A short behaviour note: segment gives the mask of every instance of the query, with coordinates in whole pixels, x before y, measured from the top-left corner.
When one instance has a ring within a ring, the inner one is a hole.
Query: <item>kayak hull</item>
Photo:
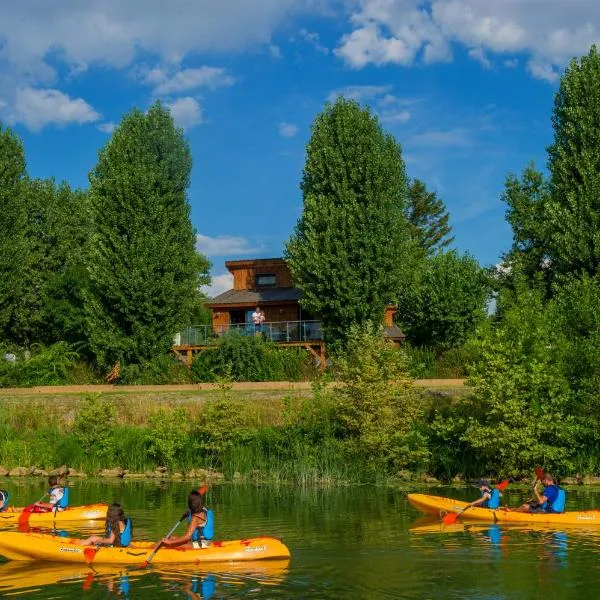
[[[14,532],[0,532],[0,555],[10,560],[37,560],[84,564],[116,564],[139,565],[144,563],[150,556],[156,544],[152,542],[135,542],[126,548],[101,547],[97,548],[80,546],[80,539],[56,537],[46,534]],[[286,559],[290,557],[290,550],[277,538],[259,537],[244,540],[222,541],[215,541],[207,548],[202,549],[161,547],[152,558],[152,564],[203,563],[230,561],[253,561],[269,559]]]
[[[29,513],[23,512],[24,507],[9,507],[4,511],[0,513],[0,526],[5,525],[27,524],[32,526],[65,522],[88,520],[105,520],[108,504],[93,504],[88,505],[70,507],[62,511],[41,513]]]
[[[523,513],[512,511],[507,511],[502,508],[493,510],[485,508],[471,507],[464,515],[464,520],[506,523],[534,523],[550,525],[577,525],[584,524],[591,527],[600,526],[600,511],[596,510],[582,511],[571,511],[563,513]],[[411,505],[422,512],[441,518],[446,514],[459,513],[468,506],[468,503],[450,498],[420,494],[408,494],[408,499]]]

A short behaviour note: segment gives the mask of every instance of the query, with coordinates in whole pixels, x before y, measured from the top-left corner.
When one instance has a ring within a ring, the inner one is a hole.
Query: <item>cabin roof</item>
[[[406,338],[406,334],[398,327],[396,325],[384,327],[384,337],[392,339],[398,339],[402,340]]]
[[[228,305],[251,304],[255,306],[259,304],[286,302],[297,302],[301,297],[301,293],[299,289],[295,288],[273,288],[269,289],[241,290],[231,289],[211,299],[208,303],[208,307]]]

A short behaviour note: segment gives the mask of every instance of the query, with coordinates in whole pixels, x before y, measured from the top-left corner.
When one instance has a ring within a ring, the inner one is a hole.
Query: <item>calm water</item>
[[[73,566],[35,563],[0,562],[0,596],[35,598],[168,598],[219,599],[240,598],[373,599],[396,598],[425,599],[482,598],[504,599],[551,598],[570,599],[600,597],[600,533],[578,530],[545,530],[459,525],[444,528],[423,518],[407,504],[405,492],[366,486],[345,489],[303,490],[292,487],[259,487],[222,485],[209,490],[209,504],[215,511],[218,538],[225,539],[266,535],[281,537],[290,548],[292,560],[205,568],[187,566],[162,568],[158,564],[147,569]],[[156,540],[167,532],[183,511],[190,484],[123,481],[115,484],[87,481],[72,482],[71,504],[121,500],[134,522],[134,536],[139,539]],[[2,487],[10,487],[15,505],[36,501],[43,492],[42,482],[2,480]],[[600,508],[600,491],[578,491],[569,493],[569,508]],[[474,488],[429,488],[429,493],[465,498],[478,495]],[[514,506],[521,501],[526,491],[512,490],[504,497]],[[91,531],[72,527],[69,533],[87,535]]]

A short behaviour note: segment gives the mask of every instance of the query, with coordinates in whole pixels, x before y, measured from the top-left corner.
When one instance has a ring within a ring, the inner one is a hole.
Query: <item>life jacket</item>
[[[482,491],[482,496],[489,492],[490,498],[481,505],[482,508],[497,509],[500,505],[500,492],[496,487],[491,489]]]
[[[212,540],[214,536],[214,515],[212,510],[205,507],[203,510],[206,516],[206,521],[204,527],[197,527],[192,534],[191,541],[197,542],[203,539],[206,540]],[[192,518],[192,514],[188,514],[188,522],[191,522]]]
[[[545,502],[542,506],[545,512],[556,513],[561,513],[565,511],[566,499],[566,492],[562,488],[558,488],[558,494],[553,503]]]
[[[3,512],[7,507],[9,500],[9,492],[6,490],[0,490],[0,512]]]
[[[124,530],[120,534],[120,543],[118,547],[127,547],[131,544],[132,538],[132,524],[130,518],[126,518]],[[106,532],[106,536],[109,537],[112,531],[110,525],[107,525]]]
[[[56,503],[55,508],[57,510],[63,510],[68,508],[69,502],[69,487],[55,486],[48,490],[48,494],[51,495],[53,490],[59,488],[63,490],[63,495],[61,499]]]

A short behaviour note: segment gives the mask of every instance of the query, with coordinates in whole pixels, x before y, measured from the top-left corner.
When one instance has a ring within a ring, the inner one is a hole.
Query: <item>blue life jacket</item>
[[[9,500],[9,492],[6,490],[0,490],[0,512],[2,512],[7,508]]]
[[[69,502],[69,487],[54,486],[47,491],[50,496],[54,489],[61,488],[63,491],[63,495],[61,499],[56,503],[55,508],[62,510],[68,508]]]
[[[206,516],[206,524],[202,527],[197,527],[192,534],[191,541],[197,542],[203,539],[208,540],[212,540],[214,536],[214,515],[211,509],[204,508],[203,510]],[[191,522],[192,518],[192,514],[188,514],[188,522]]]
[[[566,498],[566,491],[559,487],[558,491],[558,495],[554,502],[550,503],[548,502],[544,503],[543,507],[545,512],[560,513],[565,512]]]
[[[128,547],[132,540],[132,524],[130,518],[126,518],[124,530],[120,534],[120,547]],[[106,532],[106,536],[109,537],[112,531],[110,525],[107,525]]]
[[[486,490],[482,492],[482,498],[486,493],[490,493],[490,498],[481,505],[482,508],[497,509],[500,505],[500,491],[496,488],[492,488],[490,491]]]

